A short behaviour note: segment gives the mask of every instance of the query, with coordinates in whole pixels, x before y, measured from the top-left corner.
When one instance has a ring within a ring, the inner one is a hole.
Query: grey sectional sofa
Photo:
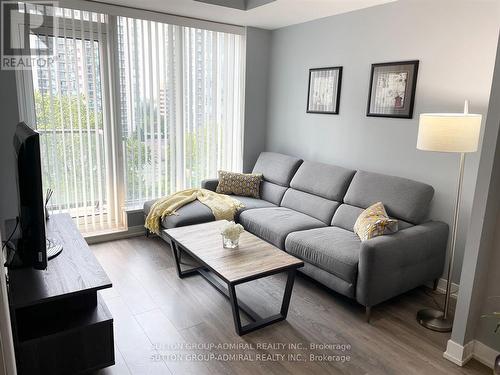
[[[440,277],[444,266],[448,233],[447,223],[426,220],[434,191],[431,186],[407,179],[302,160],[294,157],[276,153],[263,152],[259,157],[252,172],[264,174],[261,186],[261,199],[237,197],[246,206],[238,214],[236,219],[248,231],[303,260],[305,265],[300,271],[337,292],[354,299],[367,308],[368,320],[371,307],[413,288]],[[399,231],[395,234],[381,236],[362,242],[352,230],[358,216],[365,208],[378,201],[383,202],[389,215],[399,220]],[[169,228],[215,220],[210,210],[196,200],[178,210],[179,215],[166,217],[162,222],[162,227]],[[212,190],[216,190],[217,180],[204,180],[202,187]],[[150,201],[143,206],[146,215],[154,201]]]

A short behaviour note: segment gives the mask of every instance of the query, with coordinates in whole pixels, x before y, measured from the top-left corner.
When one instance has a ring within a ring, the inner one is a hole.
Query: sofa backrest
[[[332,220],[331,225],[342,228],[348,230],[352,232],[356,221],[359,216],[365,209],[347,204],[341,204],[336,210]],[[398,218],[398,228],[399,230],[407,228],[414,225]]]
[[[434,193],[433,187],[423,183],[404,178],[375,173],[358,170],[354,176],[344,197],[344,203],[353,206],[364,209],[379,201],[383,203],[389,216],[418,225],[426,219]],[[338,212],[336,216],[340,216],[342,212]]]
[[[340,167],[321,163],[304,161],[300,166],[290,183],[290,189],[287,190],[281,202],[281,206],[293,209],[318,219],[329,225],[336,209],[340,205],[355,171]]]
[[[302,162],[302,159],[278,153],[270,152],[262,152],[259,157],[253,169],[252,173],[263,173],[263,181],[261,184],[260,194],[261,198],[277,205],[281,203],[282,198],[289,186],[291,180]]]

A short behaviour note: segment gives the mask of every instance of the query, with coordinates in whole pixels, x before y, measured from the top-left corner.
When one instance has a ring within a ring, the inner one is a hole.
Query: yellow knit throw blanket
[[[211,209],[216,220],[221,220],[225,219],[230,221],[234,220],[234,216],[237,211],[245,206],[241,202],[227,195],[219,194],[206,189],[187,189],[160,199],[153,204],[146,218],[145,227],[153,233],[159,234],[160,230],[160,220],[169,215],[177,215],[176,210],[185,205],[197,199]]]

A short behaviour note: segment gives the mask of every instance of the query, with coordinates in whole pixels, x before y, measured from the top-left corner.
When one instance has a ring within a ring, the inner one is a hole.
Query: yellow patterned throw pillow
[[[382,235],[398,232],[398,220],[389,218],[383,205],[381,202],[377,202],[363,211],[357,219],[354,225],[354,231],[359,237],[363,241]]]
[[[247,174],[230,172],[222,170],[218,172],[219,178],[218,185],[216,189],[216,193],[227,194],[232,194],[241,196],[245,196],[257,198],[260,198],[259,191],[262,178],[262,174]]]

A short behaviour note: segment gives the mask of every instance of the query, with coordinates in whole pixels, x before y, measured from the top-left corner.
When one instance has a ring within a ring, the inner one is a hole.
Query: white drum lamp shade
[[[445,152],[466,153],[477,151],[481,124],[481,115],[477,114],[451,113],[420,114],[417,148],[421,150]]]

